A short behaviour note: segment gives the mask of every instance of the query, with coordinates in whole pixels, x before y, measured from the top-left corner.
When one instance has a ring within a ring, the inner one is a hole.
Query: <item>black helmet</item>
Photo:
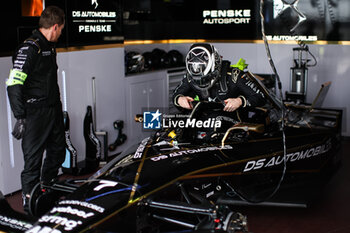
[[[131,73],[140,72],[144,70],[144,63],[145,63],[143,55],[138,52],[132,51],[125,53],[125,72],[127,73]]]
[[[171,63],[171,62],[170,58],[171,59],[168,53],[166,53],[163,49],[164,53],[161,54],[160,60],[161,68],[169,68]]]
[[[151,53],[152,55],[152,63],[154,68],[157,69],[166,67],[166,52],[162,49],[157,48],[153,49]]]
[[[170,61],[170,67],[177,67],[183,65],[183,55],[177,50],[171,50],[166,54],[168,54]]]
[[[194,44],[190,47],[189,53],[188,51],[185,61],[189,80],[193,83],[195,87],[201,90],[207,90],[212,87],[214,83],[218,80],[221,68],[221,64],[222,60],[215,47],[212,45],[204,43],[200,43]]]
[[[145,52],[142,54],[144,58],[145,62],[144,67],[145,70],[152,70],[154,67],[153,63],[152,54],[152,53],[148,51],[146,52]]]

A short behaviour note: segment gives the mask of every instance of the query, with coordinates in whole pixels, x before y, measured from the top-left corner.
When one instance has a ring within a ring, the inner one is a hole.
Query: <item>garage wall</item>
[[[23,167],[23,159],[20,141],[13,138],[11,134],[12,130],[12,126],[16,122],[11,111],[8,118],[7,103],[6,80],[9,74],[9,71],[12,64],[10,57],[2,57],[0,60],[0,109],[0,139],[1,137],[0,146],[0,191],[4,194],[18,190],[20,186],[20,173]]]
[[[59,79],[59,83],[61,91],[61,97],[63,98],[62,71],[64,69],[66,76],[67,107],[70,118],[70,126],[71,140],[78,153],[78,160],[85,159],[85,143],[83,135],[83,123],[88,105],[93,106],[92,83],[92,78],[95,77],[96,97],[96,131],[108,131],[108,144],[115,142],[117,131],[112,127],[115,120],[125,120],[125,96],[124,53],[124,48],[111,48],[103,49],[58,53]],[[121,146],[118,151],[124,148]],[[117,152],[110,152],[112,154]]]

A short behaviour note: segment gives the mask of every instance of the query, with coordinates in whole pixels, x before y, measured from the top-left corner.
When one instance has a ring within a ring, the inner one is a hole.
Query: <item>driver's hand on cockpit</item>
[[[224,99],[225,106],[223,110],[228,112],[232,112],[239,108],[242,104],[242,99],[240,98],[229,98],[225,100]]]
[[[188,96],[183,96],[179,97],[177,101],[178,102],[178,106],[179,105],[183,108],[188,109],[192,109],[192,105],[191,102],[195,100],[194,99]]]

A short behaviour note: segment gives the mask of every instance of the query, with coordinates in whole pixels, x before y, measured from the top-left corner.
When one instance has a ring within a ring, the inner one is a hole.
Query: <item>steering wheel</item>
[[[224,105],[222,102],[218,102],[200,101],[192,101],[191,103],[192,107],[192,111],[190,115],[190,118],[196,118],[199,113],[203,112],[207,112],[208,110],[213,111],[223,111]]]
[[[209,127],[196,127],[198,126],[186,128],[183,131],[183,137],[190,141],[194,140],[205,141],[211,141],[214,135],[218,135],[225,132],[229,128],[236,124],[240,121],[237,110],[233,112],[224,111],[224,104],[221,102],[195,101],[191,102],[193,107],[192,111],[189,116],[189,120],[200,120],[208,123]],[[217,124],[218,120],[220,122],[219,127]]]

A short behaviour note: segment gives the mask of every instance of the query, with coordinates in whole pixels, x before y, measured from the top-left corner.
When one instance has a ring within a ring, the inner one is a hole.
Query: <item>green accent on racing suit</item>
[[[246,65],[246,61],[242,58],[240,58],[238,62],[235,64],[231,65],[231,67],[237,68],[243,71],[248,65],[247,63]]]
[[[16,84],[23,85],[25,80],[26,80],[27,76],[27,74],[18,70],[12,69],[11,69],[8,80],[6,81],[6,85],[9,86],[18,85]]]

